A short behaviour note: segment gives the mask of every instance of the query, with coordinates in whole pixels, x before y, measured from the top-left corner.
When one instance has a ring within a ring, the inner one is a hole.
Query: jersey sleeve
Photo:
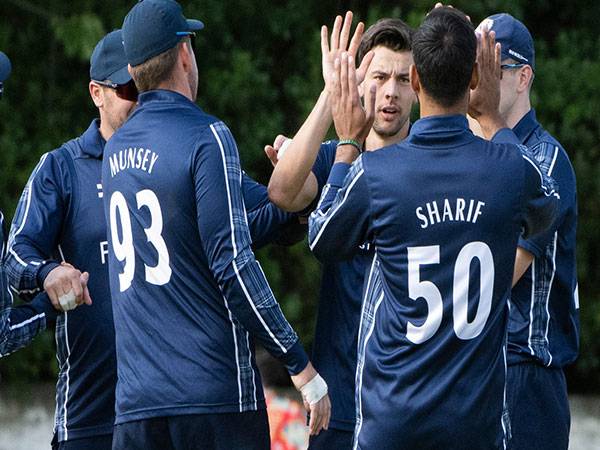
[[[242,172],[242,192],[246,208],[253,248],[258,249],[268,244],[272,243],[280,245],[291,245],[303,239],[305,234],[305,226],[300,225],[297,214],[285,212],[269,201],[267,188],[254,180],[244,172]]]
[[[5,262],[9,283],[18,294],[23,297],[31,296],[41,290],[45,278],[50,271],[59,265],[58,261],[52,259],[52,255],[57,246],[58,238],[62,227],[64,214],[66,209],[63,192],[65,180],[64,173],[56,156],[52,152],[43,155],[30,177],[24,189],[18,204],[11,228]]]
[[[370,224],[369,201],[368,188],[364,174],[362,154],[351,166],[344,163],[336,163],[333,167],[322,193],[318,206],[309,219],[309,246],[317,258],[322,261],[331,261],[351,258],[362,243],[367,240]]]
[[[327,182],[328,178],[333,166],[336,150],[336,143],[333,141],[325,141],[321,146],[317,155],[317,157],[313,166],[312,171],[317,181],[319,196]]]
[[[560,196],[558,192],[558,187],[553,178],[544,173],[527,147],[519,145],[524,163],[525,169],[524,191],[523,195],[524,229],[521,239],[530,239],[537,235],[544,236],[541,233],[548,231],[558,216],[560,205]]]
[[[556,227],[556,220],[559,214],[560,200],[557,183],[551,176],[552,158],[548,164],[545,157],[539,160],[534,156],[537,151],[549,149],[531,149],[521,144],[514,132],[508,128],[503,128],[496,133],[492,139],[493,143],[504,143],[517,145],[522,155],[525,167],[524,199],[524,231],[519,240],[519,246],[526,249],[536,256],[540,256],[547,243],[551,240]]]
[[[46,311],[53,314],[50,310],[54,310],[46,294],[41,294],[37,297],[45,297],[47,303],[43,304],[43,298],[34,300],[31,305],[25,305],[17,307],[12,307],[13,300],[12,295],[9,289],[3,265],[0,265],[0,357],[5,356],[15,351],[31,342],[38,334],[46,328]],[[0,256],[4,256],[5,246],[3,217],[0,212],[0,237],[2,244],[2,252]]]
[[[563,163],[558,146],[552,143],[545,142],[541,142],[530,150],[541,171],[546,175],[552,177],[561,188],[561,200],[557,217],[549,228],[542,232],[527,239],[520,237],[518,245],[531,253],[536,257],[541,257],[547,247],[554,239],[554,235],[558,228],[569,206],[568,195],[566,197],[562,194],[567,194],[562,188],[567,186],[570,180],[565,176],[569,172],[564,170]]]
[[[193,163],[193,172],[197,210],[197,221],[203,247],[211,271],[223,294],[227,306],[247,330],[274,356],[282,360],[289,372],[296,375],[308,365],[308,358],[300,343],[297,335],[285,318],[250,247],[251,240],[242,192],[242,176],[237,148],[233,136],[223,123],[219,122],[211,125],[200,139]]]

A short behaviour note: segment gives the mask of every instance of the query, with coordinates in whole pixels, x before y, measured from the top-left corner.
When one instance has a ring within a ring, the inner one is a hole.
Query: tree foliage
[[[400,17],[416,27],[434,1],[329,1],[293,0],[278,3],[264,0],[225,1],[219,0],[181,1],[187,16],[202,19],[207,27],[198,35],[196,52],[200,74],[199,103],[206,111],[225,120],[236,137],[245,170],[266,184],[271,168],[261,149],[279,133],[292,135],[306,117],[322,86],[320,66],[319,25],[332,23],[334,16],[351,8],[367,25],[382,17]],[[0,48],[12,58],[14,71],[6,86],[5,98],[0,102],[0,207],[9,219],[28,177],[41,155],[84,131],[96,112],[87,92],[89,57],[97,40],[110,30],[120,27],[124,16],[136,0],[77,0],[3,0],[0,4]],[[587,0],[564,3],[554,0],[456,0],[453,5],[464,10],[476,23],[491,13],[507,11],[524,21],[536,40],[537,67],[532,100],[542,124],[561,141],[573,161],[578,181],[579,207],[578,255],[582,324],[582,353],[575,367],[570,370],[571,385],[581,390],[600,387],[600,304],[593,280],[600,278],[600,266],[594,262],[600,251],[600,241],[594,237],[599,227],[600,166],[600,40],[596,31],[600,4]],[[311,343],[319,281],[319,266],[303,243],[289,249],[269,248],[258,254],[276,294],[306,345]],[[51,336],[47,334],[27,349],[0,361],[0,373],[8,379],[36,379],[52,377],[55,369]]]

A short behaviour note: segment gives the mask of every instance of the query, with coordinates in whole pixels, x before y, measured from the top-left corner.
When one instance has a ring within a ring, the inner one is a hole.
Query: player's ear
[[[528,65],[524,65],[521,69],[519,73],[519,83],[517,87],[517,92],[520,93],[526,92],[529,88],[533,79],[534,75],[532,68]]]
[[[99,108],[103,106],[104,102],[104,98],[102,88],[97,84],[92,81],[90,81],[89,86],[89,92],[92,99],[96,107]]]
[[[475,89],[477,87],[479,80],[479,71],[477,62],[474,63],[470,84],[469,86],[471,90]]]
[[[416,68],[415,64],[411,64],[411,65],[409,69],[409,79],[411,87],[415,94],[418,101],[418,96],[419,94],[421,89],[419,76],[417,71]]]

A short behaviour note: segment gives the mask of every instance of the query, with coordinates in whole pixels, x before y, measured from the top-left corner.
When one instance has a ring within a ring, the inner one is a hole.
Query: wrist
[[[39,267],[36,276],[37,285],[39,289],[44,290],[44,284],[47,277],[51,271],[58,267],[60,267],[60,263],[55,261],[51,260],[47,261],[40,266]]]
[[[343,145],[337,147],[334,163],[343,163],[352,164],[359,155],[360,154],[357,149],[353,146],[349,145]]]

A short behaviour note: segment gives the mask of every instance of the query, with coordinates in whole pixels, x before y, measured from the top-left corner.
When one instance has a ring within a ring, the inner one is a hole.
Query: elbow
[[[268,185],[267,189],[269,200],[275,205],[281,209],[287,212],[295,212],[298,210],[294,209],[294,196],[288,191],[280,184],[271,180]]]

